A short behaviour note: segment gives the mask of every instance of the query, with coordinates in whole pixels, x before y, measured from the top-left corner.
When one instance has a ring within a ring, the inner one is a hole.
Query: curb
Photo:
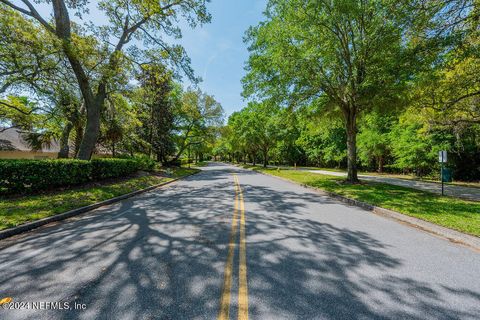
[[[334,193],[310,186],[303,184],[296,183],[296,182],[285,178],[272,175],[262,172],[236,166],[244,170],[249,170],[254,172],[272,177],[307,188],[321,194],[332,198],[340,202],[355,206],[378,215],[392,219],[410,226],[443,238],[451,242],[464,245],[472,248],[476,250],[480,250],[480,238],[472,235],[467,234],[451,229],[417,218],[406,215],[399,212],[379,207]]]
[[[196,174],[200,172],[200,171],[192,173],[185,176],[173,179],[162,183],[138,190],[106,200],[83,207],[75,209],[62,213],[30,222],[11,228],[0,231],[0,240],[4,239],[27,232],[47,224],[60,221],[91,211],[100,207],[112,204],[120,201],[155,189],[172,183]]]

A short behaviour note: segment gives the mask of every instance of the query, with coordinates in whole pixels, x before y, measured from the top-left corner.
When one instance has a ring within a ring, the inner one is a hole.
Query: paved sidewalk
[[[363,180],[378,182],[394,185],[417,189],[434,193],[441,194],[441,185],[440,183],[411,180],[378,176],[364,175],[359,175],[359,178]],[[480,189],[478,188],[465,187],[452,185],[445,185],[445,195],[476,201],[480,201]],[[336,176],[346,176],[347,173],[322,170],[306,170],[309,172],[320,174]]]

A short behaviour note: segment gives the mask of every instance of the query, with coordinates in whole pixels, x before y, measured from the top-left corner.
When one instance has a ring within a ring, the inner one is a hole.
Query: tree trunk
[[[152,157],[154,153],[153,146],[153,131],[151,123],[148,126],[148,131],[149,131],[148,135],[149,145],[148,150],[149,148],[148,154],[149,152],[149,157]],[[157,157],[158,159],[158,155],[157,153]],[[150,116],[153,117],[153,115]]]
[[[90,160],[92,154],[96,144],[100,128],[100,110],[105,98],[105,88],[104,84],[100,84],[98,93],[96,97],[94,96],[89,79],[76,53],[72,42],[70,20],[65,2],[62,0],[53,0],[52,2],[56,27],[56,34],[62,41],[63,50],[70,64],[75,75],[87,109],[87,121],[84,134],[77,156],[78,159],[85,160]]]
[[[383,156],[379,156],[378,161],[378,173],[383,173],[384,171],[384,158]]]
[[[344,109],[344,113],[346,122],[347,144],[348,157],[347,158],[347,182],[354,183],[359,183],[357,172],[357,157],[356,138],[357,134],[356,117],[356,108],[352,105],[346,112]]]
[[[64,158],[68,158],[69,154],[69,144],[68,144],[71,131],[73,128],[73,123],[69,121],[68,121],[63,130],[62,129],[62,134],[60,140],[60,150],[58,154],[58,158],[60,159]]]
[[[352,183],[356,183],[359,182],[357,173],[356,148],[356,132],[348,131],[347,132],[347,147],[348,151],[347,176],[347,181]]]
[[[74,144],[75,150],[74,149],[75,158],[77,155],[79,150],[83,135],[84,130],[83,129],[83,125],[80,123],[79,123],[75,125],[75,135]]]
[[[268,164],[268,151],[264,151],[263,156],[264,156],[263,167],[266,168]]]
[[[103,104],[103,99],[101,102],[99,101],[89,106],[87,103],[87,119],[85,131],[80,146],[77,156],[78,159],[85,160],[90,160],[96,145],[97,140],[99,135],[100,127],[100,116],[101,104]]]

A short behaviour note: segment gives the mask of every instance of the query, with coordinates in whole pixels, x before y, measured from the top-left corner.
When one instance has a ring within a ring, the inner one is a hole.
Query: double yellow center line
[[[243,194],[237,175],[234,175],[235,189],[235,197],[234,212],[232,220],[232,225],[229,242],[227,258],[227,262],[225,267],[223,288],[220,305],[219,320],[225,320],[229,319],[231,296],[231,290],[233,274],[233,265],[236,242],[238,211],[240,211],[240,223],[239,258],[239,280],[238,303],[238,319],[244,320],[248,319],[248,296],[247,277],[246,254],[245,214]]]

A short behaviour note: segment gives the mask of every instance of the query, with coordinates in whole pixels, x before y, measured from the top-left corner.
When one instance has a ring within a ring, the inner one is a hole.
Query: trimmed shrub
[[[135,159],[96,159],[88,161],[69,159],[60,159],[58,160],[0,160],[0,194],[12,194],[29,193],[42,190],[46,190],[54,188],[71,186],[102,179],[128,176],[143,168],[146,164]]]
[[[128,159],[137,161],[139,164],[139,170],[148,171],[152,171],[154,170],[157,163],[155,160],[145,155],[138,155],[134,157],[127,155],[119,155],[118,159]]]
[[[108,178],[119,177],[131,174],[139,170],[141,165],[140,166],[140,162],[135,159],[126,159],[106,158],[101,159],[95,159],[91,160],[92,168],[92,180],[96,180]]]
[[[139,164],[139,170],[149,171],[153,171],[154,170],[157,163],[156,161],[148,157],[144,156],[140,157],[136,157],[134,158]]]
[[[92,167],[89,161],[61,159],[63,160],[0,160],[0,193],[23,193],[48,189],[56,187],[72,185],[84,183],[91,180]]]

